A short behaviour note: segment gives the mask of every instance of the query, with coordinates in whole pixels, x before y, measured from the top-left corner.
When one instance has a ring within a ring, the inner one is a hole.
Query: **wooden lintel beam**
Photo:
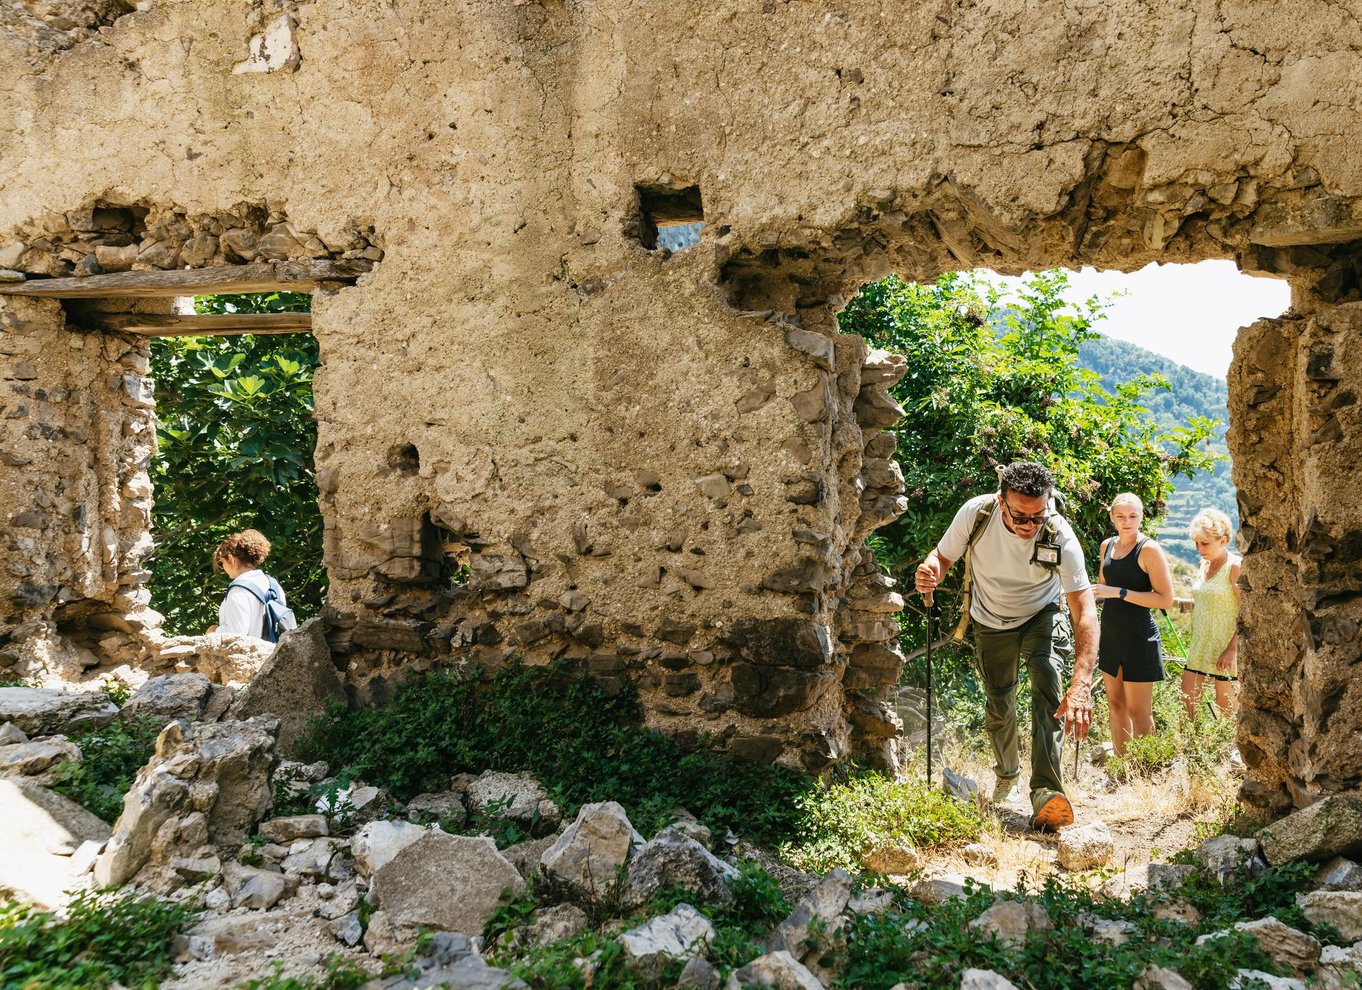
[[[312,332],[312,317],[309,313],[197,315],[117,313],[92,313],[76,318],[77,325],[89,330],[131,333],[152,337],[195,336],[224,336],[254,334],[274,334]]]
[[[309,292],[333,284],[349,283],[372,269],[373,263],[366,260],[288,260],[237,265],[223,265],[206,268],[124,272],[65,278],[35,278],[15,283],[0,283],[0,294],[40,298],[160,297],[177,297],[286,291]]]

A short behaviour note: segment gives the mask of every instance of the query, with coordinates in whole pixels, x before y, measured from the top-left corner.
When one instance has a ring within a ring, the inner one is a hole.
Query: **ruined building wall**
[[[613,684],[635,683],[653,723],[750,757],[814,768],[855,751],[889,763],[897,724],[873,693],[897,675],[895,593],[878,578],[861,539],[904,507],[883,427],[897,415],[882,391],[904,369],[836,330],[835,312],[860,282],[895,270],[915,279],[983,264],[1008,273],[1049,265],[1135,266],[1233,256],[1247,269],[1314,285],[1362,233],[1362,155],[1358,155],[1362,27],[1333,8],[1258,0],[881,5],[861,0],[838,9],[772,0],[696,6],[622,0],[502,4],[152,1],[140,11],[90,4],[74,27],[27,6],[4,10],[0,65],[17,90],[0,110],[0,264],[31,274],[239,263],[257,257],[365,258],[378,264],[353,287],[316,295],[318,486],[325,514],[333,650],[360,698],[380,698],[394,679],[450,660],[573,659]],[[1305,789],[1355,789],[1358,771],[1321,773],[1316,739],[1357,727],[1346,705],[1316,730],[1300,723],[1313,687],[1282,691],[1246,675],[1245,704],[1285,723],[1253,770],[1265,804],[1286,793],[1292,746]],[[1331,534],[1347,531],[1337,475],[1284,461],[1271,474],[1245,440],[1238,467],[1247,506],[1314,505]],[[1332,576],[1293,563],[1250,592],[1246,654],[1279,646],[1255,610],[1266,594],[1307,627]],[[1317,386],[1275,359],[1235,372],[1235,409],[1257,394],[1256,416],[1283,416]],[[665,196],[699,197],[706,225],[699,246],[676,256],[648,247],[646,205]],[[129,229],[83,232],[70,219],[96,207],[128,212]],[[1282,449],[1318,456],[1304,413],[1292,411]],[[42,470],[68,477],[60,445],[21,469],[17,489]],[[1304,324],[1279,323],[1254,339],[1299,339]],[[1267,568],[1272,551],[1250,551],[1249,577]],[[13,604],[17,615],[50,616],[51,604]],[[1249,373],[1281,399],[1243,390]],[[463,547],[471,555],[468,581],[456,580]],[[82,553],[51,538],[53,559]]]

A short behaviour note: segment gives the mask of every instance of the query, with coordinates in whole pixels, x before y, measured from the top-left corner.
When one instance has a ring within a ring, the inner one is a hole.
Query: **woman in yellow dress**
[[[1202,559],[1199,575],[1192,588],[1192,597],[1174,599],[1180,611],[1193,610],[1191,641],[1180,687],[1188,717],[1195,718],[1198,704],[1208,684],[1214,682],[1216,702],[1222,714],[1233,714],[1236,709],[1237,656],[1241,558],[1229,550],[1231,523],[1225,514],[1215,509],[1204,509],[1191,522],[1189,532]]]

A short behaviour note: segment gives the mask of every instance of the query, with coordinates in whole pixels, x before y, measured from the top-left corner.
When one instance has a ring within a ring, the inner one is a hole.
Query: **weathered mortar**
[[[880,394],[898,371],[835,330],[835,311],[860,282],[896,270],[916,279],[979,264],[1010,272],[1054,264],[1136,268],[1147,262],[1227,257],[1344,299],[1349,241],[1362,239],[1362,154],[1358,154],[1362,28],[1330,9],[1255,0],[1197,4],[1063,2],[822,7],[766,0],[704,6],[633,2],[490,4],[158,2],[115,20],[123,5],[51,4],[4,11],[0,65],[16,91],[0,109],[0,262],[33,274],[241,262],[268,237],[270,257],[382,257],[357,287],[316,296],[318,482],[326,517],[334,647],[360,694],[379,697],[390,679],[457,655],[495,666],[509,655],[574,658],[611,683],[635,682],[656,725],[715,738],[741,756],[816,767],[855,748],[890,763],[896,723],[867,693],[895,678],[893,597],[858,544],[901,507]],[[1245,742],[1260,749],[1247,795],[1260,803],[1359,786],[1359,770],[1330,761],[1324,741],[1357,729],[1357,705],[1337,704],[1338,665],[1357,653],[1330,618],[1356,551],[1342,468],[1351,420],[1309,411],[1349,390],[1351,318],[1305,304],[1301,320],[1258,325],[1263,359],[1241,362],[1230,384],[1236,416],[1252,407],[1262,439],[1233,441],[1252,540],[1246,572]],[[670,258],[635,241],[638,186],[701,189],[706,225],[699,247]],[[98,487],[103,469],[61,440],[5,477],[16,514],[34,510],[45,479]],[[92,570],[86,551],[53,527],[33,547],[60,573]],[[1345,372],[1330,390],[1310,375],[1308,354],[1327,335]],[[1314,521],[1332,545],[1327,559],[1285,547]],[[49,621],[51,604],[13,602],[17,622]],[[472,548],[470,582],[451,584],[457,543]],[[95,207],[131,211],[132,229],[95,222]],[[1285,638],[1283,613],[1328,649]],[[251,59],[249,45],[270,24],[272,50]],[[51,626],[27,625],[26,642],[53,643]],[[43,354],[68,347],[55,320]],[[77,594],[105,603],[110,578]],[[98,376],[93,351],[70,374]]]

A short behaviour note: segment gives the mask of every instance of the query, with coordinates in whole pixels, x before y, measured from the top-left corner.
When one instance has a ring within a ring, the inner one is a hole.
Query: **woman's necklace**
[[[1228,559],[1229,554],[1227,553],[1213,561],[1207,561],[1206,566],[1206,571],[1204,580],[1208,582],[1215,577],[1220,569]]]
[[[1119,535],[1112,547],[1112,560],[1120,560],[1127,556],[1139,542],[1138,536],[1131,541],[1129,545],[1123,546]]]

